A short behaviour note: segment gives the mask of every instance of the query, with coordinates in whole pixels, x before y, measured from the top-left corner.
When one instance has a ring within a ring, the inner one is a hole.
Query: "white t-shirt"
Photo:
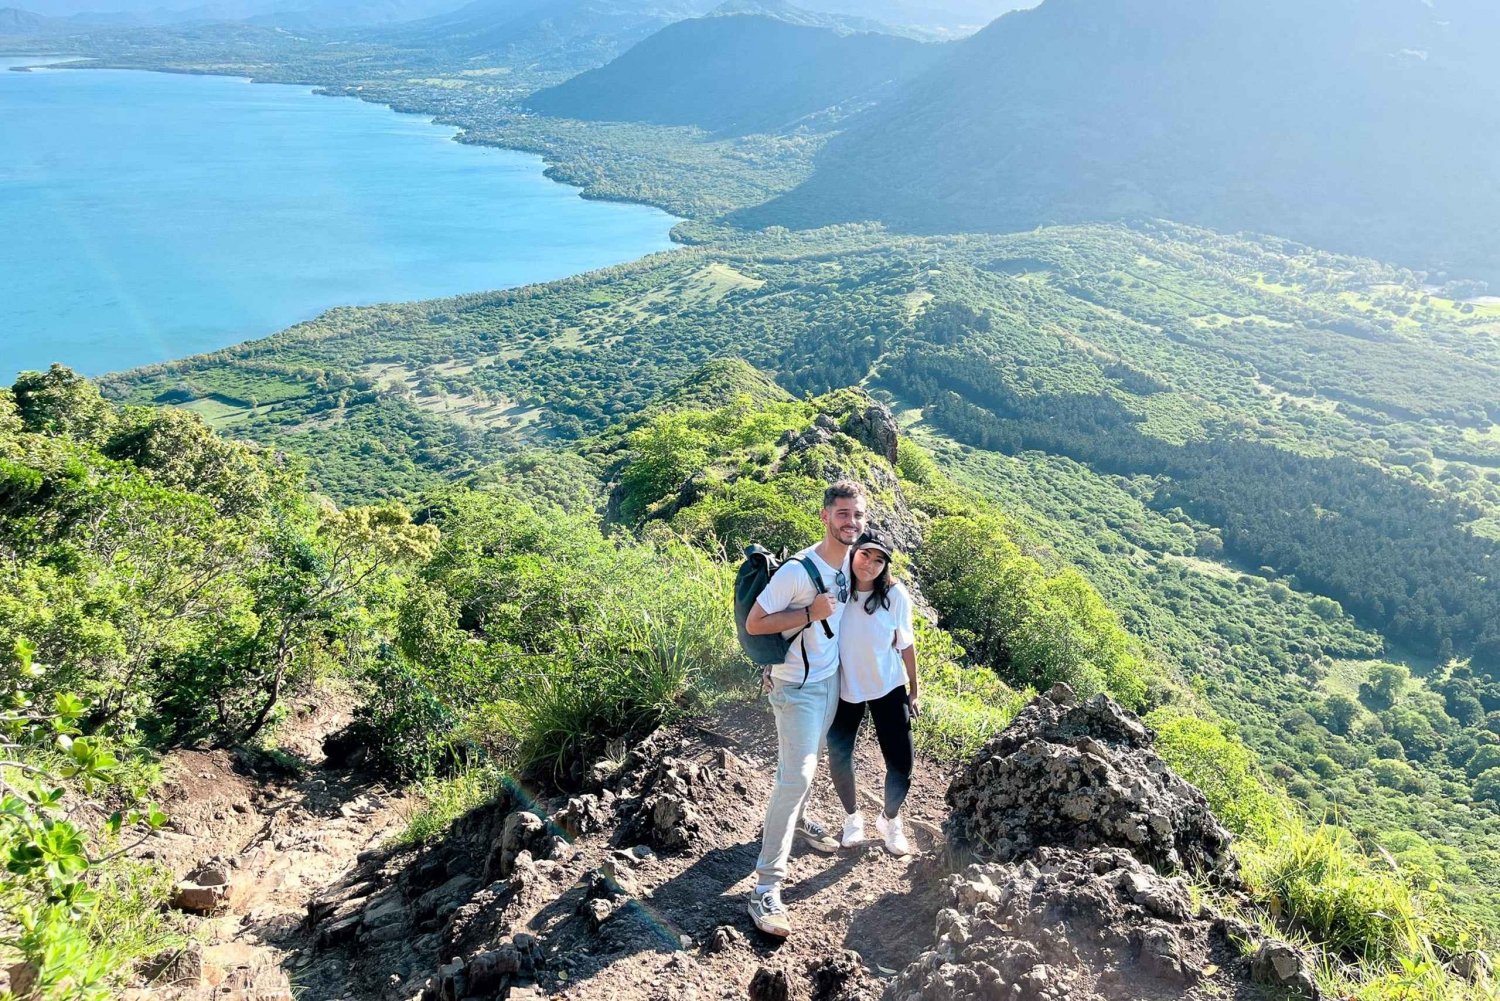
[[[874,612],[866,612],[865,603],[871,592],[858,592],[851,594],[838,634],[841,664],[840,687],[842,700],[853,703],[866,702],[881,697],[908,681],[901,651],[914,645],[911,596],[900,582],[896,580],[888,593],[889,608],[876,603]]]
[[[771,670],[772,678],[802,684],[805,678],[801,651],[804,639],[810,664],[805,680],[813,682],[833,676],[839,669],[839,628],[845,605],[838,602],[838,588],[834,576],[841,570],[848,580],[849,567],[847,553],[841,568],[835,568],[818,556],[815,545],[799,552],[780,567],[757,598],[758,605],[768,614],[811,606],[818,592],[800,558],[809,556],[819,568],[825,589],[835,600],[835,610],[827,622],[834,636],[830,639],[817,621],[800,633],[801,626],[782,632],[783,636],[791,640],[785,661]]]

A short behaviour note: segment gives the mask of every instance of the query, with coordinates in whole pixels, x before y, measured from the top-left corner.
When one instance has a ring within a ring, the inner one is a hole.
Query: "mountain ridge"
[[[679,21],[648,37],[606,65],[529,96],[525,104],[532,110],[561,117],[596,120],[643,121],[660,125],[695,125],[720,135],[775,132],[795,125],[800,119],[837,109],[844,104],[866,105],[927,67],[938,55],[938,47],[891,35],[841,32],[828,27],[799,24],[761,13],[734,13]]]
[[[1500,275],[1500,241],[1493,235],[1500,204],[1481,180],[1500,169],[1500,113],[1487,98],[1500,84],[1479,39],[1500,40],[1500,16],[1471,0],[1423,6],[1384,0],[1377,10],[1345,0],[1313,8],[1283,0],[1252,12],[1233,1],[1048,0],[1034,9],[1007,14],[951,50],[947,59],[847,127],[819,156],[814,174],[800,188],[735,216],[744,225],[812,225],[872,218],[909,231],[1022,230],[1041,224],[1159,216],[1223,230],[1269,232],[1339,250],[1400,260],[1426,268]],[[1469,154],[1454,155],[1460,136]]]

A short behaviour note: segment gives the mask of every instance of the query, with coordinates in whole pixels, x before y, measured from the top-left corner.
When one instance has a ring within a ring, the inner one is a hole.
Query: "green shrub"
[[[1138,707],[1143,703],[1152,674],[1133,641],[1093,587],[1072,568],[1049,575],[1038,560],[1023,553],[1003,524],[994,518],[956,517],[937,518],[931,526],[920,566],[924,590],[956,637],[978,661],[992,665],[1010,683],[1043,689],[1057,682],[1066,682],[1082,697],[1105,691],[1127,706]]]
[[[367,692],[355,715],[356,726],[366,735],[375,762],[390,774],[400,778],[425,778],[452,770],[468,758],[468,750],[454,732],[460,720],[450,696],[424,671],[402,655],[394,654],[376,660],[366,675]]]
[[[0,960],[11,969],[12,984],[22,975],[31,981],[29,997],[89,999],[114,996],[130,961],[164,947],[175,933],[159,910],[172,874],[124,860],[120,840],[126,831],[148,832],[163,827],[167,818],[154,808],[111,815],[96,833],[75,824],[72,813],[80,798],[98,807],[97,792],[116,782],[122,769],[106,739],[81,735],[77,725],[88,707],[80,700],[63,692],[35,701],[33,692],[45,672],[27,643],[18,641],[0,671],[0,762],[0,853],[8,861],[0,880],[0,918],[6,930],[0,940]]]
[[[1235,834],[1263,843],[1271,843],[1290,827],[1300,824],[1289,804],[1270,792],[1256,765],[1252,753],[1239,741],[1225,734],[1217,724],[1177,706],[1163,706],[1145,716],[1145,723],[1156,731],[1156,751],[1173,769],[1203,792],[1217,817]]]

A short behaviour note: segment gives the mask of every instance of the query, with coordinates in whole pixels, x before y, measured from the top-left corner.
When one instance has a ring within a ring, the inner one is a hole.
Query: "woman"
[[[833,782],[846,814],[841,843],[846,848],[865,841],[863,815],[858,809],[852,752],[858,731],[868,708],[886,767],[884,807],[876,821],[877,830],[891,854],[906,855],[911,851],[899,814],[909,787],[914,758],[911,721],[919,712],[911,595],[891,577],[890,566],[893,549],[884,537],[868,531],[856,540],[850,562],[854,593],[845,609],[839,634],[840,672],[840,701],[827,737]]]

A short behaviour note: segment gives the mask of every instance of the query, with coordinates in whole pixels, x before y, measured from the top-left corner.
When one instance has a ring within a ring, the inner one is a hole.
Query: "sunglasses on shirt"
[[[837,590],[837,598],[840,603],[844,603],[848,601],[849,594],[848,581],[842,569],[836,571],[834,579]]]

